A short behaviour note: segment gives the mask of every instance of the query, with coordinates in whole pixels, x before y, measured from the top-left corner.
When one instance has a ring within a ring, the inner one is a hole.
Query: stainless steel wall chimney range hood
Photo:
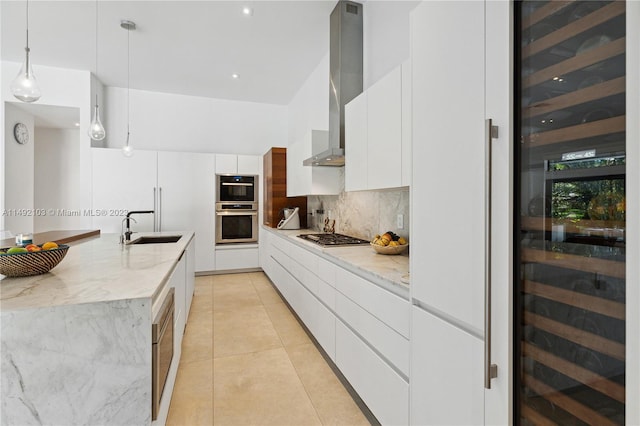
[[[302,162],[304,166],[344,166],[345,161],[344,152],[345,143],[344,130],[344,106],[363,91],[363,28],[362,5],[355,2],[340,0],[330,15],[330,73],[329,116],[329,145],[328,150],[315,154]]]

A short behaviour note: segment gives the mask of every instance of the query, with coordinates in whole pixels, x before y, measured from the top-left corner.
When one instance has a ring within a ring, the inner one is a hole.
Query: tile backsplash
[[[335,232],[370,240],[375,235],[390,231],[409,239],[410,208],[409,199],[410,195],[409,188],[397,188],[399,189],[343,192],[335,196],[308,196],[308,212],[313,214],[309,218],[309,228],[321,231],[324,225],[324,220],[327,216],[331,220],[335,219]],[[403,229],[397,227],[397,214],[403,214]],[[324,214],[319,214],[316,210],[323,210]]]

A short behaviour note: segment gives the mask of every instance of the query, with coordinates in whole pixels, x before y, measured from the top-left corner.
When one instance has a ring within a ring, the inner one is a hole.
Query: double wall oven
[[[258,241],[258,176],[216,175],[217,185],[216,220],[216,244],[239,243],[254,243]]]

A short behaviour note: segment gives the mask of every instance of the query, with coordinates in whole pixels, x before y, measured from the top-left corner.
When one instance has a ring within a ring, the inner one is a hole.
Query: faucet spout
[[[122,232],[121,240],[125,243],[129,242],[131,237],[132,231],[131,232],[130,221],[133,220],[137,224],[136,220],[129,216],[133,214],[153,214],[156,212],[153,210],[143,210],[145,211],[139,210],[141,211],[129,211],[126,216],[123,220],[123,225],[127,224],[126,225],[126,230]]]

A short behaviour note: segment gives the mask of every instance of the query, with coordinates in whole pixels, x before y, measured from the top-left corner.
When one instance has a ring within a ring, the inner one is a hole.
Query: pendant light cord
[[[29,2],[30,1],[26,0],[26,49],[25,47],[26,53],[26,58],[25,62],[26,62],[25,72],[28,78],[29,76],[30,78],[30,59],[29,36]]]
[[[127,147],[129,144],[129,137],[130,115],[130,33],[131,29],[129,27],[127,30],[127,121],[128,119],[127,126]]]
[[[95,26],[96,35],[95,40],[95,87],[96,109],[98,106],[98,86],[97,82],[98,74],[98,5],[100,1],[96,0]]]

